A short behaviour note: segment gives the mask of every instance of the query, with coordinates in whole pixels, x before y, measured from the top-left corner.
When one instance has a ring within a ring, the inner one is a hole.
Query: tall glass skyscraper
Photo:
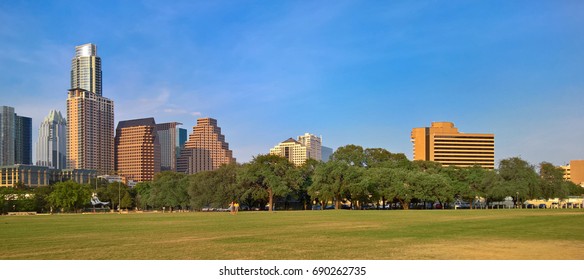
[[[23,164],[32,164],[32,118],[20,116],[14,113],[14,107],[0,106],[0,166],[4,165]]]
[[[68,93],[67,104],[67,169],[90,169],[98,171],[98,175],[109,174],[114,171],[114,105],[113,101],[102,96],[101,60],[97,55],[97,47],[91,43],[75,47],[75,56],[72,60],[71,79],[71,88]]]
[[[176,165],[177,159],[180,155],[180,152],[186,141],[187,137],[186,130],[177,126],[183,124],[176,122],[172,122],[168,123],[157,124],[157,131],[160,143],[161,149],[161,170],[163,171],[167,170],[176,171]]]
[[[21,164],[32,165],[32,118],[15,115],[15,164]]]
[[[99,96],[102,96],[102,80],[101,59],[97,55],[97,49],[96,45],[90,43],[75,47],[75,56],[72,60],[71,67],[71,89],[80,88],[94,93]]]
[[[40,125],[38,139],[36,146],[36,165],[52,167],[56,169],[66,169],[66,121],[62,116],[60,112],[52,109],[49,114]]]
[[[14,149],[15,139],[15,119],[14,107],[0,106],[0,166],[10,165],[14,164],[14,155],[15,147]]]

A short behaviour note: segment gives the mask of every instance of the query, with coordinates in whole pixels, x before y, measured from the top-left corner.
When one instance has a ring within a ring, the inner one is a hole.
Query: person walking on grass
[[[233,200],[230,204],[229,211],[230,209],[230,214],[233,215],[235,214],[235,204]]]
[[[236,215],[238,213],[239,207],[239,203],[237,202],[235,202],[234,207],[235,209],[234,210]]]

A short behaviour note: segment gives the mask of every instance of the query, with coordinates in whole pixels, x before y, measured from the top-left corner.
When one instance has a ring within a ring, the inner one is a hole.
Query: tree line
[[[200,210],[206,208],[224,208],[232,201],[238,201],[244,208],[273,210],[274,206],[280,209],[324,209],[328,207],[341,208],[363,209],[372,205],[383,208],[387,205],[396,205],[407,210],[411,204],[439,203],[446,206],[457,201],[473,202],[478,196],[487,202],[498,201],[511,197],[516,202],[532,199],[564,198],[568,196],[584,194],[584,188],[563,179],[563,170],[545,161],[536,167],[517,157],[501,160],[496,170],[489,170],[476,166],[465,168],[446,166],[430,161],[411,161],[403,154],[390,152],[381,148],[364,148],[354,145],[347,145],[336,150],[327,163],[310,159],[300,166],[296,166],[283,157],[272,155],[257,155],[249,163],[225,165],[214,171],[205,171],[190,175],[167,171],[156,174],[153,181],[140,183],[132,189],[121,183],[108,183],[102,180],[83,185],[72,182],[62,182],[46,188],[34,188],[32,199],[6,200],[7,195],[0,194],[0,203],[4,212],[11,211],[19,204],[20,211],[27,209],[43,212],[58,209],[64,211],[81,211],[88,206],[92,192],[96,192],[101,201],[109,201],[112,208],[153,210],[157,209],[180,210]],[[4,189],[2,193],[18,193],[23,194],[32,192],[22,189]]]

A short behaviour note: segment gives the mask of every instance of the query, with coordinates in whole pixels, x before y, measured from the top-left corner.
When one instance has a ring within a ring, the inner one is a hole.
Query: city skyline
[[[70,81],[72,47],[88,43],[97,44],[102,62],[103,95],[115,102],[115,121],[154,117],[157,123],[179,122],[190,128],[201,117],[212,117],[219,120],[236,158],[245,163],[287,137],[308,131],[324,136],[322,145],[335,148],[349,144],[384,148],[412,159],[410,129],[441,121],[454,122],[466,132],[488,132],[497,135],[496,161],[517,155],[533,164],[546,160],[558,166],[584,157],[584,127],[581,106],[584,96],[584,20],[578,13],[584,6],[578,1],[546,2],[447,3],[371,2],[306,3],[288,2],[250,4],[223,2],[181,2],[173,3],[104,1],[98,4],[87,2],[76,3],[19,1],[0,4],[0,104],[13,107],[21,114],[33,118],[33,139],[37,139],[37,129],[49,110],[65,111],[65,100]],[[80,11],[93,10],[92,21],[83,21]],[[78,25],[69,25],[63,18]]]

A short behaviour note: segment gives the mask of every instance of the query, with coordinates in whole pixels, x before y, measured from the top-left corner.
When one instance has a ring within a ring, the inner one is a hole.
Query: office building
[[[328,162],[330,159],[333,153],[333,149],[329,147],[323,146],[321,148],[322,157],[322,161],[324,162]]]
[[[71,82],[73,88],[68,91],[67,108],[67,167],[71,169],[86,169],[97,170],[99,175],[108,174],[114,171],[114,105],[113,101],[102,96],[101,73],[101,61],[97,54],[96,48],[92,43],[76,47],[76,56],[72,59]]]
[[[15,118],[15,164],[25,164],[29,165],[32,164],[32,118],[26,117],[16,115]]]
[[[158,136],[160,144],[161,156],[161,171],[177,171],[176,167],[177,159],[180,155],[180,152],[184,145],[187,139],[187,134],[186,129],[180,128],[178,126],[183,124],[176,122],[172,122],[168,123],[156,124]]]
[[[584,187],[584,160],[571,160],[569,164],[561,167],[564,171],[564,179],[570,181],[574,182],[573,183],[581,186]]]
[[[217,120],[210,118],[199,118],[197,124],[193,128],[193,132],[189,135],[189,139],[185,144],[177,163],[177,171],[189,174],[205,171],[214,170],[225,164],[236,163],[228,144],[225,140],[225,136],[221,134],[221,128],[217,126]]]
[[[446,166],[469,167],[477,165],[487,169],[494,169],[495,145],[494,134],[462,133],[450,122],[433,122],[430,127],[414,128],[411,133],[411,140],[413,144],[413,159],[417,160],[434,161]]]
[[[307,158],[311,158],[319,161],[322,160],[322,140],[321,138],[311,134],[307,133],[303,134],[305,135],[298,136],[298,140],[302,145],[306,147],[307,157]]]
[[[298,136],[298,140],[290,138],[280,143],[270,150],[270,154],[274,155],[278,155],[287,158],[288,160],[296,165],[302,165],[308,159],[310,158],[321,161],[322,157],[322,151],[321,138],[311,134],[305,133],[304,135]]]
[[[160,172],[160,146],[157,133],[156,124],[153,118],[145,118],[125,121],[120,121],[116,129],[115,144],[115,168],[118,174],[129,180],[136,182],[152,181],[155,173]]]
[[[44,166],[38,166],[15,164],[17,165],[4,166],[0,166],[0,187],[16,187],[23,184],[26,187],[45,187],[60,182],[71,180],[81,184],[88,184],[91,178],[96,178],[96,170],[68,169],[55,169]]]
[[[7,165],[13,165],[15,157],[15,117],[14,108],[6,106],[0,106],[0,166]]]
[[[6,106],[0,106],[0,165],[25,164],[32,164],[32,119],[28,117],[19,116],[14,112],[14,108]]]
[[[57,169],[65,169],[66,167],[66,121],[62,116],[60,112],[56,110],[51,110],[49,114],[40,125],[38,136],[38,140],[36,144],[36,165],[51,167]]]

